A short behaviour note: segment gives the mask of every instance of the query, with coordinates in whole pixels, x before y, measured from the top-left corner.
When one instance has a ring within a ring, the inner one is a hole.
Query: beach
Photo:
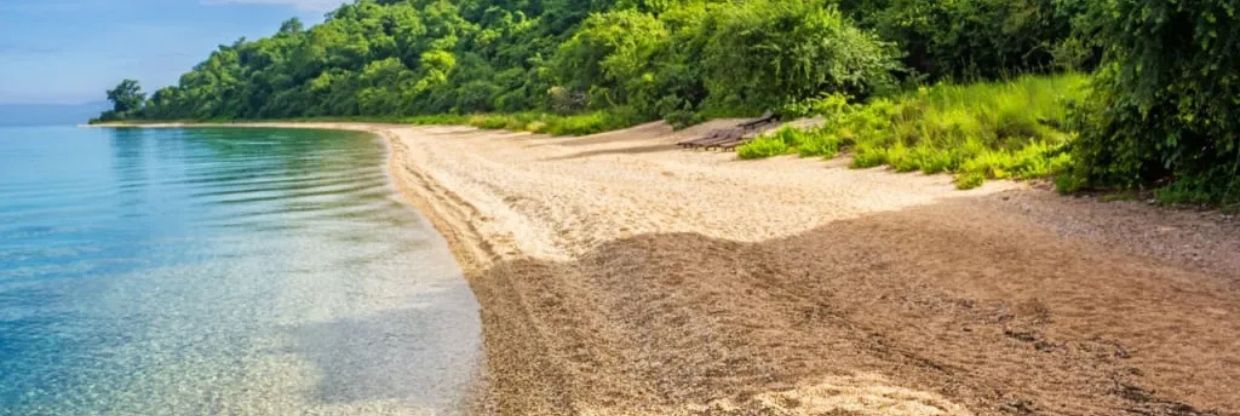
[[[1065,414],[1236,415],[1240,409],[1240,224],[1225,214],[1155,207],[1143,201],[1104,202],[1097,197],[1064,197],[1037,183],[995,182],[971,191],[956,191],[947,175],[897,174],[885,169],[849,170],[847,158],[738,161],[735,154],[680,150],[674,143],[735,122],[723,119],[678,132],[659,122],[586,137],[556,137],[461,127],[331,123],[265,124],[261,126],[329,128],[368,131],[388,139],[390,171],[399,189],[447,238],[481,306],[487,369],[476,412],[504,414],[800,414],[881,415]]]

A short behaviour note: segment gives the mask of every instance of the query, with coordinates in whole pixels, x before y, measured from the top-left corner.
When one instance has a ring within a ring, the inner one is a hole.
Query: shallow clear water
[[[98,129],[42,128],[0,128],[0,414],[28,415],[351,414],[453,414],[477,370],[480,332],[476,304],[441,238],[411,208],[399,202],[384,171],[385,149],[380,139],[362,134],[329,131],[262,129]]]

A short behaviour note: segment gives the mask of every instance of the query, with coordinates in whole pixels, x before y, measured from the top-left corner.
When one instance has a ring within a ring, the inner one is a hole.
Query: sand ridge
[[[364,124],[308,124],[271,126],[362,129],[387,137],[392,150],[390,167],[402,192],[429,217],[454,246],[482,306],[488,369],[480,414],[799,414],[870,415],[1063,414],[1240,415],[1240,225],[1220,214],[1168,210],[1134,202],[1103,203],[1093,199],[1063,197],[1027,184],[996,182],[974,191],[954,191],[949,177],[848,169],[845,162],[786,158],[744,163],[731,154],[681,151],[674,142],[731,122],[723,120],[676,133],[660,122],[588,137],[565,138],[458,127],[419,127]]]

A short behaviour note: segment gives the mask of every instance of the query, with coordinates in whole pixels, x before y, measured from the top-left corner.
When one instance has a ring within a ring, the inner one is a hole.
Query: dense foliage
[[[1240,15],[1240,0],[1111,0],[1100,13],[1099,36],[1106,49],[1106,63],[1097,74],[1093,94],[1080,106],[1081,139],[1077,144],[1078,170],[1060,181],[1068,188],[1164,185],[1159,196],[1168,201],[1221,204],[1240,203]]]
[[[824,6],[821,1],[795,0],[756,0],[744,2],[687,4],[655,14],[626,9],[592,16],[570,40],[560,47],[554,63],[557,85],[566,89],[570,97],[579,96],[592,108],[625,107],[644,117],[703,111],[715,114],[751,113],[777,107],[785,102],[840,91],[863,97],[889,85],[894,64],[892,49],[872,35],[855,28],[836,8]],[[572,106],[557,102],[557,109]]]
[[[754,0],[745,2],[676,0],[520,1],[360,0],[331,12],[325,23],[306,29],[297,20],[287,21],[274,37],[225,45],[181,78],[179,85],[155,92],[140,117],[159,119],[218,119],[377,116],[541,110],[568,113],[606,109],[621,119],[643,120],[709,110],[718,114],[760,111],[787,100],[840,91],[862,97],[888,85],[895,66],[894,48],[858,28],[829,2],[818,0]]]
[[[895,78],[916,74],[958,77],[993,76],[1049,69],[1059,46],[1067,43],[1079,0],[959,0],[931,2],[916,0],[467,0],[357,0],[330,13],[324,23],[307,29],[298,20],[289,20],[271,37],[223,46],[182,78],[178,85],[154,92],[143,111],[129,116],[156,119],[220,119],[372,116],[376,117],[493,112],[551,111],[561,113],[606,110],[617,120],[634,121],[663,117],[688,124],[701,115],[729,115],[759,112],[793,102],[841,92],[857,100],[891,88]],[[902,56],[911,70],[898,64]]]
[[[973,79],[1015,75],[1031,72],[1045,72],[1056,68],[1085,69],[1093,65],[1097,55],[1091,43],[1081,38],[1088,22],[1083,20],[1090,0],[843,0],[848,11],[867,28],[872,28],[884,38],[899,43],[905,52],[905,62],[914,74],[938,78]]]

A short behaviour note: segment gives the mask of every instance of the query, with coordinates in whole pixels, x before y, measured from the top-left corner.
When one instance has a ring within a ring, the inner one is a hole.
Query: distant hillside
[[[81,124],[96,116],[102,111],[109,108],[109,104],[105,102],[94,102],[82,104],[0,104],[0,126],[51,125]]]

